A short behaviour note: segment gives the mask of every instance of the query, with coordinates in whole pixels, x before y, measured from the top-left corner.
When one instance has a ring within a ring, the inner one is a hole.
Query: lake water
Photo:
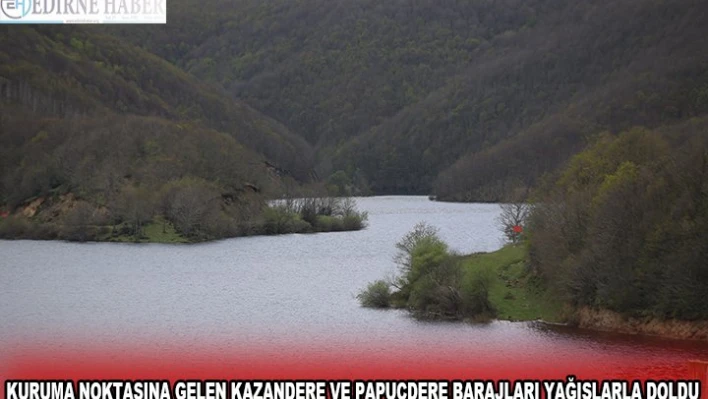
[[[269,352],[273,362],[287,354],[297,356],[318,351],[333,353],[342,358],[394,356],[403,353],[439,364],[478,365],[480,358],[501,368],[506,364],[535,366],[542,362],[569,369],[581,363],[584,371],[622,370],[639,367],[654,373],[684,369],[688,358],[708,358],[708,346],[700,343],[592,332],[530,323],[495,322],[487,324],[417,322],[402,311],[380,311],[361,308],[353,296],[369,282],[395,272],[395,243],[419,221],[425,221],[439,228],[441,236],[454,249],[464,253],[495,250],[504,244],[495,220],[500,208],[493,204],[456,204],[433,202],[424,197],[375,197],[358,199],[359,208],[369,212],[369,228],[355,232],[241,238],[196,245],[181,245],[0,241],[0,357],[24,347],[46,352],[81,347],[129,347],[137,343],[148,343],[153,351],[210,351],[216,354],[228,348],[278,348]]]

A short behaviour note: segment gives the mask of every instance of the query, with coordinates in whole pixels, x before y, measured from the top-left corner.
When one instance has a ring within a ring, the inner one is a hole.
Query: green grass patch
[[[109,238],[104,239],[107,241],[120,242],[160,243],[188,243],[190,241],[178,233],[174,227],[169,221],[165,221],[162,217],[156,217],[153,221],[143,227],[142,235],[138,237],[130,234],[120,233],[113,235]],[[120,232],[125,230],[123,225],[119,225],[114,229],[119,232]]]
[[[160,216],[151,223],[144,227],[143,232],[149,242],[160,243],[185,243],[189,241],[179,234],[170,222],[165,222]]]
[[[489,299],[496,312],[496,317],[501,320],[508,320],[523,321],[540,319],[551,322],[561,321],[562,304],[550,297],[540,285],[535,277],[526,270],[526,251],[522,245],[508,245],[496,252],[474,254],[464,257],[464,266],[469,269],[487,269],[492,277],[489,293]]]

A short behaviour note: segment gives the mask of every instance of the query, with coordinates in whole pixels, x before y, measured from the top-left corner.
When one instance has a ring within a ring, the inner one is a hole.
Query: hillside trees
[[[213,2],[198,9],[182,0],[175,5],[178,24],[112,32],[164,57],[202,79],[218,84],[236,98],[242,99],[287,126],[317,149],[319,178],[334,176],[333,187],[365,185],[377,194],[428,193],[433,189],[439,199],[465,201],[506,201],[537,183],[540,176],[557,168],[585,146],[588,137],[602,131],[618,132],[639,125],[654,128],[705,114],[708,109],[705,46],[707,21],[702,0],[655,1],[639,0],[569,2],[557,0],[513,1],[394,1],[390,2],[323,0],[257,2],[244,0],[233,3]],[[196,14],[212,22],[197,29],[186,17]]]
[[[701,231],[708,220],[708,148],[705,134],[691,139],[674,149],[660,133],[635,128],[615,138],[603,135],[588,149],[574,157],[568,166],[548,188],[532,213],[530,250],[532,265],[558,293],[575,305],[605,308],[633,316],[647,315],[692,320],[708,317],[705,311],[708,279],[708,252]]]
[[[38,115],[39,122],[52,118],[68,120],[103,114],[131,115],[158,118],[180,123],[181,128],[212,129],[230,135],[240,144],[261,155],[302,181],[308,181],[313,165],[313,151],[303,139],[289,132],[287,128],[243,103],[228,96],[222,90],[199,81],[189,74],[148,52],[127,44],[122,40],[107,34],[106,30],[80,27],[13,27],[0,27],[0,95],[3,99],[2,107],[14,106]],[[71,45],[81,40],[83,46]]]

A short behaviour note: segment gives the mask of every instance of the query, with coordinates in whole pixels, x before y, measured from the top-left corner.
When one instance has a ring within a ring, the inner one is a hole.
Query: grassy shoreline
[[[587,307],[573,308],[564,303],[544,288],[538,277],[527,270],[527,248],[522,244],[509,244],[496,251],[471,254],[461,256],[462,266],[466,273],[478,273],[483,270],[491,277],[488,292],[489,301],[494,311],[494,315],[490,320],[501,320],[517,322],[535,321],[550,324],[561,324],[589,330],[635,335],[653,336],[669,339],[708,341],[708,321],[702,320],[689,321],[674,319],[659,319],[655,317],[628,317],[606,309],[594,309]]]
[[[365,212],[344,216],[328,216],[318,215],[313,223],[308,223],[298,215],[280,213],[275,219],[249,224],[235,234],[219,236],[188,236],[181,233],[172,223],[160,215],[142,225],[138,234],[134,234],[132,226],[127,223],[122,223],[115,225],[95,225],[69,226],[52,223],[41,223],[26,219],[0,220],[0,239],[9,240],[23,240],[85,242],[182,244],[197,244],[232,238],[254,236],[268,236],[294,234],[309,234],[365,230],[367,223],[367,218]]]
[[[491,277],[489,292],[489,300],[496,313],[495,320],[528,321],[540,320],[553,323],[564,321],[562,304],[550,297],[539,281],[526,270],[526,249],[521,245],[510,245],[493,252],[479,253],[463,256],[463,267],[468,270],[475,269],[486,269]]]
[[[226,237],[218,237],[203,239],[193,239],[180,234],[170,222],[164,222],[160,219],[152,222],[143,227],[143,235],[137,239],[134,236],[122,234],[118,235],[109,234],[103,239],[96,240],[96,242],[148,243],[173,244],[195,244],[215,241],[232,238],[258,236],[270,236],[294,234],[305,234],[328,233],[351,231],[356,231],[364,229],[366,225],[354,225],[345,227],[330,220],[316,226],[309,226],[301,224],[302,228],[298,230],[271,232],[267,232],[262,229],[255,229],[251,233]],[[330,219],[342,219],[338,218],[330,217]]]
[[[349,197],[313,197],[291,198],[247,205],[228,199],[219,198],[211,209],[202,209],[199,201],[181,202],[171,207],[164,203],[148,203],[144,209],[136,206],[113,213],[106,206],[100,207],[76,198],[72,195],[35,198],[25,206],[14,209],[12,213],[5,211],[0,217],[0,239],[60,240],[82,242],[123,242],[146,243],[198,243],[245,236],[266,235],[299,234],[361,230],[367,226],[368,213],[357,209],[356,201]]]
[[[398,267],[398,273],[387,278],[374,281],[360,291],[357,298],[362,306],[377,308],[405,308],[415,317],[424,319],[486,321],[494,319],[516,321],[542,320],[555,323],[563,321],[563,304],[550,295],[536,275],[527,269],[527,249],[524,243],[507,245],[494,252],[463,255],[451,249],[439,236],[438,229],[421,221],[396,244],[398,252],[394,259]]]

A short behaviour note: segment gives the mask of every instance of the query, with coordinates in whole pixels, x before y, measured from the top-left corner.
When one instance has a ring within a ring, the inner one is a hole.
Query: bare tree
[[[510,242],[517,243],[520,239],[525,225],[531,210],[531,207],[528,203],[521,202],[500,204],[501,212],[497,219],[500,224],[500,229],[505,235]]]
[[[213,234],[219,226],[221,197],[216,189],[206,182],[196,179],[187,179],[180,182],[167,191],[163,200],[166,215],[179,231],[189,237],[201,233]]]

